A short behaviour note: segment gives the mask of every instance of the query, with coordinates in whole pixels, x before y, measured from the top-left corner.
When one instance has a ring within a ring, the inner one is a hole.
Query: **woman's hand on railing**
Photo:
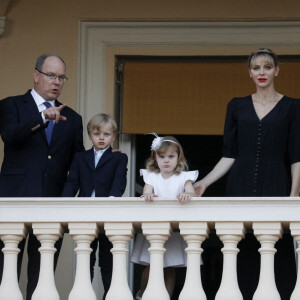
[[[201,180],[199,181],[194,183],[193,185],[195,189],[195,191],[197,195],[197,196],[201,197],[204,193],[207,187],[207,185]]]

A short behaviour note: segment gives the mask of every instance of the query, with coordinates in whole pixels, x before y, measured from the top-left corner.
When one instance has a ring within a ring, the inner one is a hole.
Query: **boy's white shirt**
[[[98,150],[98,152],[93,145],[93,147],[95,160],[95,169],[100,159],[104,153],[110,146],[109,146],[106,148],[102,150]],[[91,197],[95,197],[95,189],[94,189],[91,195]],[[114,196],[109,196],[112,197]]]

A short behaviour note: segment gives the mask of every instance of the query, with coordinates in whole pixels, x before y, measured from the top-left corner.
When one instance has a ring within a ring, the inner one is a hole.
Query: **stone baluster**
[[[4,247],[2,250],[4,254],[4,260],[3,273],[2,280],[0,288],[0,300],[22,300],[23,298],[18,284],[17,267],[17,256],[20,251],[18,247],[19,242],[25,237],[25,227],[24,223],[0,223],[0,233],[1,239],[4,243]]]
[[[185,250],[187,254],[187,269],[185,282],[182,290],[179,297],[179,300],[205,300],[207,299],[202,286],[200,268],[201,254],[203,250],[201,247],[202,242],[206,239],[208,232],[208,228],[207,223],[203,222],[180,222],[179,224],[180,232],[183,237],[189,246]]]
[[[294,238],[294,239],[297,243],[297,247],[296,251],[298,258],[298,264],[297,279],[295,287],[290,299],[291,300],[299,300],[300,298],[300,222],[291,222],[290,225],[291,234]]]
[[[237,255],[239,251],[237,247],[238,242],[243,238],[245,231],[243,222],[217,222],[215,226],[217,234],[225,246],[222,248],[223,256],[223,266],[222,279],[220,287],[216,295],[215,300],[243,300],[242,294],[239,289],[237,277]]]
[[[171,227],[169,222],[158,222],[156,223],[142,223],[142,227],[143,233],[146,237],[150,244],[150,248],[148,250],[150,254],[150,271],[149,278],[146,290],[144,292],[142,299],[145,300],[169,300],[170,298],[166,288],[164,280],[163,263],[163,259],[165,251],[164,244],[170,235],[171,231]]]
[[[98,234],[98,229],[96,223],[75,223],[75,222],[68,225],[70,234],[76,242],[77,246],[75,250],[77,257],[76,272],[74,284],[69,296],[68,300],[95,300],[97,299],[91,283],[90,268],[90,255],[92,251],[90,247],[91,242],[93,241]]]
[[[279,294],[275,283],[274,264],[274,257],[276,250],[274,247],[279,238],[281,238],[282,232],[282,228],[281,223],[277,222],[254,222],[253,225],[254,233],[261,246],[259,250],[261,257],[261,264],[259,282],[258,286],[253,296],[253,300],[280,300],[280,294]]]
[[[40,256],[40,270],[38,282],[37,286],[32,296],[32,300],[59,300],[60,298],[55,285],[54,274],[54,254],[56,250],[54,246],[55,242],[63,235],[63,230],[60,223],[33,223],[32,225],[33,233],[41,243],[41,247],[39,248]]]
[[[106,296],[106,300],[133,300],[133,297],[129,288],[127,277],[126,265],[127,261],[127,256],[128,252],[127,245],[133,234],[133,228],[132,223],[105,223],[104,227],[106,235],[113,245],[113,247],[111,251],[113,255],[113,268],[112,279],[111,283],[110,288]]]

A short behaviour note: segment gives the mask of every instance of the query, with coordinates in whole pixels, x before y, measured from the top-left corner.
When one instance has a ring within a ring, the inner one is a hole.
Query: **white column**
[[[69,296],[68,300],[97,300],[96,296],[91,283],[90,270],[90,255],[92,251],[90,247],[91,242],[93,241],[98,234],[97,223],[75,223],[75,222],[68,225],[70,234],[76,242],[77,246],[75,250],[77,257],[76,272],[74,284]]]
[[[106,300],[133,300],[133,297],[129,288],[127,278],[127,273],[126,269],[127,257],[128,252],[127,245],[133,234],[133,228],[132,223],[105,223],[104,227],[106,235],[113,245],[113,247],[111,251],[113,255],[113,268],[112,279],[111,283],[110,288],[106,296]]]
[[[38,282],[37,286],[32,296],[32,300],[59,300],[60,298],[55,285],[54,274],[54,253],[57,251],[54,246],[55,242],[63,235],[63,231],[60,223],[33,223],[32,225],[33,233],[41,243],[41,247],[39,249],[40,255],[40,270]]]
[[[4,244],[4,248],[2,250],[4,254],[4,263],[2,280],[0,288],[0,300],[22,300],[23,298],[18,284],[17,267],[17,256],[20,251],[18,247],[19,242],[25,237],[25,227],[24,223],[0,223],[0,235],[2,240]]]
[[[280,294],[279,294],[275,283],[274,264],[274,256],[277,250],[274,248],[275,244],[282,235],[282,228],[281,223],[277,222],[254,222],[253,225],[254,233],[257,239],[260,243],[261,247],[259,251],[261,255],[261,263],[259,283],[252,300],[280,300]]]
[[[187,254],[187,269],[185,282],[182,290],[179,297],[179,300],[205,300],[207,299],[202,286],[200,269],[201,253],[204,251],[201,247],[202,242],[205,240],[208,234],[208,227],[206,222],[180,222],[179,224],[180,232],[183,237],[189,246],[185,250]]]
[[[215,300],[243,300],[242,294],[239,289],[237,277],[237,255],[239,251],[237,247],[238,242],[244,237],[244,233],[245,231],[243,222],[217,222],[215,226],[217,234],[225,246],[222,248],[223,256],[223,266],[222,279],[220,287],[216,295]]]
[[[300,222],[291,222],[290,225],[291,234],[294,238],[294,239],[297,243],[297,250],[296,250],[298,258],[298,264],[297,279],[295,287],[290,299],[291,300],[299,300],[300,298]]]
[[[171,231],[171,227],[169,222],[158,222],[156,223],[142,223],[142,227],[143,233],[146,237],[150,243],[150,247],[148,250],[150,254],[150,271],[149,278],[146,290],[144,292],[142,299],[145,300],[169,300],[170,298],[166,288],[164,280],[163,265],[163,259],[165,251],[164,244],[170,235]]]

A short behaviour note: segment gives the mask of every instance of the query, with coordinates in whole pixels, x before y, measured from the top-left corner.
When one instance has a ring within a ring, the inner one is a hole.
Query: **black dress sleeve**
[[[293,113],[292,118],[290,125],[289,132],[289,139],[288,146],[290,163],[292,164],[298,162],[300,162],[300,100],[296,99],[295,98],[295,102],[293,106],[292,113]]]
[[[223,157],[231,158],[235,158],[237,154],[237,148],[238,150],[237,141],[237,120],[236,116],[237,104],[237,98],[233,98],[229,103],[227,107],[227,110],[225,122],[223,140]]]

